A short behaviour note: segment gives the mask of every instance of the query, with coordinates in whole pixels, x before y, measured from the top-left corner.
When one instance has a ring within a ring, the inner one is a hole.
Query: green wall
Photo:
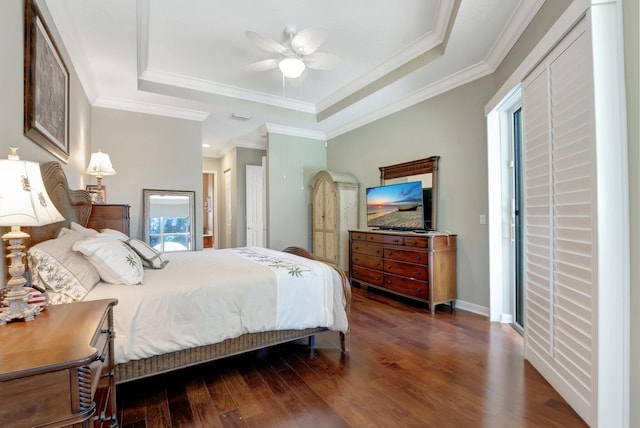
[[[325,142],[306,138],[270,133],[268,137],[267,176],[268,246],[279,251],[289,246],[298,246],[311,250],[311,185],[313,178],[317,172],[326,168],[327,163]]]
[[[361,184],[362,189],[380,184],[378,167],[436,155],[440,156],[439,167],[438,230],[458,234],[458,300],[489,308],[488,225],[480,225],[480,215],[487,215],[487,176],[486,121],[483,108],[495,92],[493,77],[488,76],[420,103],[387,117],[335,138],[328,142],[327,166],[330,170],[353,173]],[[366,226],[365,192],[360,192],[360,205],[359,223]]]

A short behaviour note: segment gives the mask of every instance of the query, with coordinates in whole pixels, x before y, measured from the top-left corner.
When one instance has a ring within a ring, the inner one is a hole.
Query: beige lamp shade
[[[90,175],[94,175],[100,177],[111,175],[115,175],[116,171],[113,169],[112,164],[110,158],[108,154],[104,153],[100,151],[91,154],[90,162],[87,168],[86,173]]]
[[[44,185],[38,162],[1,159],[0,164],[0,226],[40,226],[65,220],[50,199]]]

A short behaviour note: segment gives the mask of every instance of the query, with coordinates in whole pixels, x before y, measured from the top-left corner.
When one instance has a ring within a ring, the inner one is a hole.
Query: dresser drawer
[[[428,299],[428,282],[411,279],[384,273],[384,286],[390,290],[421,299]]]
[[[428,280],[428,271],[426,266],[390,260],[385,259],[384,264],[384,272],[422,280]]]
[[[351,276],[355,279],[360,280],[376,285],[383,285],[383,273],[379,271],[358,266],[352,266]]]
[[[367,241],[372,242],[384,244],[399,245],[403,245],[404,241],[404,237],[396,235],[376,234],[368,234],[367,237]]]
[[[375,256],[382,257],[383,253],[383,249],[381,246],[369,244],[358,242],[352,242],[351,248],[353,253],[357,253],[371,255]]]
[[[351,235],[351,239],[355,241],[355,240],[366,241],[369,234],[362,232],[352,232]]]
[[[365,255],[356,253],[352,253],[352,264],[358,266],[370,268],[382,271],[383,269],[383,262],[382,258]]]
[[[392,248],[384,248],[384,258],[394,260],[426,265],[428,258],[428,253],[424,251],[419,251],[403,250]]]
[[[404,245],[413,247],[428,248],[429,246],[429,238],[423,237],[405,237],[404,240]]]

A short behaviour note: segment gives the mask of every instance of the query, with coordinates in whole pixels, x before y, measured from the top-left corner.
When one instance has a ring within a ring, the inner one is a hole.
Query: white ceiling
[[[493,72],[545,0],[209,0],[40,0],[39,5],[51,16],[92,105],[197,120],[203,125],[203,156],[219,157],[235,146],[265,148],[265,130],[320,139],[329,139],[423,100]],[[246,71],[247,64],[274,57],[248,40],[244,31],[250,30],[282,43],[286,42],[284,27],[325,27],[330,35],[319,50],[340,57],[339,65],[331,70],[307,70],[300,79],[284,79],[277,68],[265,71]],[[251,117],[247,120],[233,119],[234,114]]]

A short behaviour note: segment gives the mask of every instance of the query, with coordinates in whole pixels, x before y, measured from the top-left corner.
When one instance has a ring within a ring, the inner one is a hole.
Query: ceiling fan
[[[332,54],[317,51],[327,38],[328,32],[325,28],[311,27],[299,30],[291,24],[285,27],[284,32],[288,39],[287,43],[283,44],[252,31],[245,32],[247,38],[259,47],[270,53],[278,54],[278,58],[271,58],[250,64],[245,68],[250,71],[260,71],[279,68],[285,78],[299,78],[306,68],[312,69],[327,70],[335,68],[339,61],[338,57]]]

